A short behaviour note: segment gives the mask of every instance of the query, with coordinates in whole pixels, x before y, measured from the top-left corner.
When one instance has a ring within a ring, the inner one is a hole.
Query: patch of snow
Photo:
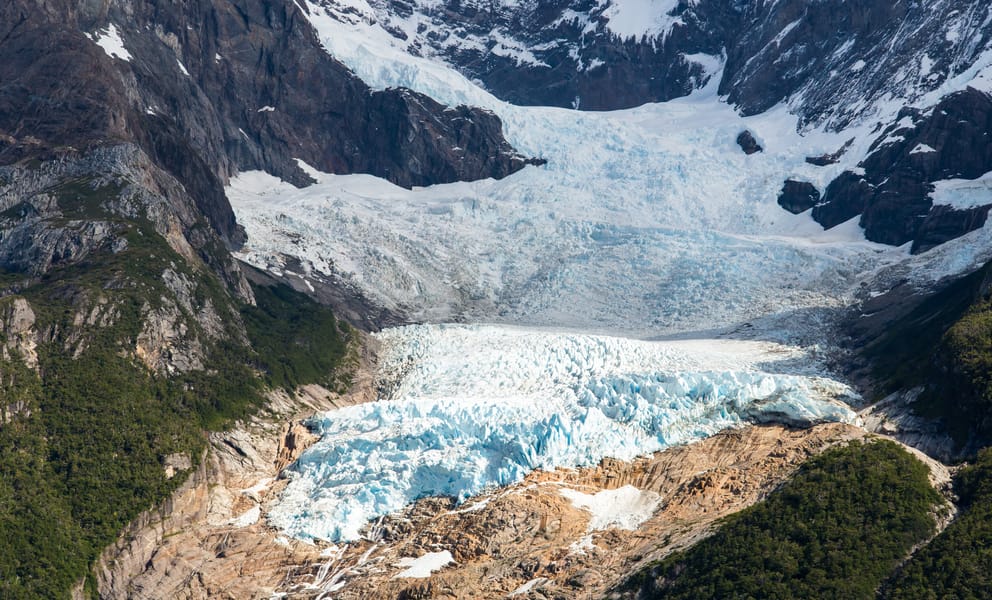
[[[393,577],[395,578],[426,578],[431,576],[435,572],[450,564],[454,563],[453,557],[450,551],[446,551],[428,553],[418,558],[401,558],[394,566],[406,568],[404,570]]]
[[[697,83],[703,83],[714,75],[722,72],[725,61],[725,56],[712,55],[701,53],[695,53],[693,54],[682,54],[682,57],[688,62],[700,65],[703,69],[703,75],[702,80]]]
[[[241,493],[249,496],[256,500],[259,500],[259,494],[271,484],[273,480],[270,478],[263,478],[254,485],[248,488],[241,490]]]
[[[590,71],[599,67],[605,65],[605,61],[598,59],[593,59],[586,65],[584,65],[583,70]]]
[[[784,40],[786,36],[794,30],[802,21],[802,19],[796,19],[796,20],[785,26],[776,36],[771,42],[777,46]]]
[[[920,143],[915,147],[911,150],[910,154],[919,154],[932,153],[936,152],[936,149],[924,143]]]
[[[629,530],[635,530],[644,522],[651,518],[661,501],[660,495],[652,491],[643,491],[631,485],[627,485],[617,489],[603,490],[591,495],[567,488],[562,488],[559,493],[576,507],[589,512],[591,516],[587,531],[591,532],[614,528]]]
[[[569,554],[580,554],[584,555],[591,551],[596,549],[596,546],[593,541],[593,534],[588,534],[569,545]]]
[[[481,511],[488,506],[492,499],[493,498],[484,498],[483,500],[476,502],[465,508],[460,509],[452,512],[456,514],[461,514]]]
[[[179,68],[183,75],[187,76],[185,77],[190,77],[190,74],[184,65],[181,61],[177,59],[177,64]]]
[[[111,23],[105,28],[95,32],[86,34],[91,40],[103,49],[106,54],[112,58],[116,58],[130,63],[133,57],[127,50],[115,24]]]
[[[269,112],[273,112],[276,110],[275,107],[269,106],[267,105],[257,110],[257,112],[262,113]]]
[[[868,64],[862,59],[858,59],[849,69],[853,72],[859,72],[863,70]]]
[[[232,527],[242,528],[243,527],[247,527],[258,522],[261,516],[261,507],[256,505],[233,519],[229,522]]]
[[[935,205],[949,206],[958,210],[964,210],[992,205],[992,171],[974,180],[962,179],[954,179],[935,182],[931,197]]]

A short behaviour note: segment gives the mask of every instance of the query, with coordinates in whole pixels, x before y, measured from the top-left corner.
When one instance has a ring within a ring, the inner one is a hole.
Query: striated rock
[[[777,201],[780,206],[786,210],[794,214],[799,214],[817,205],[820,199],[820,194],[813,184],[807,182],[794,180],[790,179],[785,181],[782,190],[779,195]]]
[[[981,228],[986,224],[989,212],[992,207],[992,194],[989,198],[990,205],[964,210],[959,210],[946,206],[934,206],[920,225],[915,233],[911,252],[918,255],[948,241],[959,237],[967,233]]]
[[[831,129],[841,129],[869,110],[875,102],[895,97],[911,102],[967,69],[992,42],[992,31],[980,25],[991,13],[988,3],[972,0],[953,0],[936,4],[856,0],[839,3],[811,3],[804,0],[785,0],[776,2],[740,3],[745,13],[735,31],[735,38],[726,42],[727,60],[719,92],[746,115],[758,114],[783,101],[789,102],[805,123],[826,123]]]
[[[36,316],[30,305],[24,298],[14,297],[0,305],[0,338],[4,342],[0,352],[0,357],[4,360],[20,360],[31,369],[37,369],[38,365],[37,347],[38,343],[38,335],[35,329]]]
[[[261,506],[276,495],[281,484],[276,478],[286,459],[302,452],[308,441],[300,420],[316,411],[337,408],[371,400],[374,396],[371,365],[375,357],[368,348],[353,372],[354,387],[345,394],[336,394],[313,384],[302,388],[294,395],[275,393],[261,415],[238,425],[228,432],[210,434],[210,446],[190,477],[164,504],[142,514],[121,535],[116,543],[103,552],[95,569],[99,596],[106,599],[155,600],[162,598],[182,598],[269,599],[285,579],[292,576],[302,564],[311,564],[321,560],[322,547],[287,539],[266,526],[261,516]],[[189,457],[182,455],[167,456],[163,466],[179,471],[189,467]]]
[[[453,508],[450,501],[429,498],[368,528],[368,539],[338,548],[327,557],[294,573],[279,590],[292,598],[315,598],[333,589],[336,598],[503,598],[518,591],[520,597],[600,598],[631,570],[708,535],[719,518],[750,505],[772,490],[808,457],[840,441],[861,438],[866,432],[849,426],[834,424],[796,431],[779,426],[754,426],[722,433],[697,443],[672,449],[628,463],[607,459],[595,468],[533,473],[519,484],[471,499],[465,506]],[[570,488],[587,494],[629,486],[659,494],[662,502],[653,516],[634,531],[613,528],[589,531],[590,514],[565,498],[559,490]],[[415,556],[450,550],[456,562],[422,580],[396,579],[398,558]]]
[[[181,373],[203,369],[203,357],[204,349],[199,339],[193,335],[188,324],[187,315],[183,313],[172,299],[163,296],[160,307],[153,309],[147,305],[143,308],[144,317],[142,330],[138,336],[135,345],[135,354],[150,370],[167,373]]]

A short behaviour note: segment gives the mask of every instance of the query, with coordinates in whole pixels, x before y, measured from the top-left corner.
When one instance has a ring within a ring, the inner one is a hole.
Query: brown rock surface
[[[279,589],[293,598],[313,598],[331,590],[334,598],[502,598],[512,595],[521,598],[599,598],[637,566],[709,535],[715,520],[753,504],[777,486],[807,458],[840,441],[862,438],[868,433],[848,425],[829,424],[799,431],[779,426],[754,426],[723,433],[695,444],[679,447],[628,463],[609,459],[594,468],[534,473],[522,483],[470,501],[466,506],[455,508],[450,500],[425,499],[401,514],[386,518],[368,529],[367,540],[340,547],[319,562],[296,569]],[[629,485],[659,494],[662,499],[654,515],[633,532],[614,528],[589,532],[590,513],[576,507],[559,492],[566,487],[588,494]],[[449,551],[456,562],[423,579],[396,578],[400,558]]]
[[[103,552],[96,569],[100,596],[107,599],[216,598],[234,599],[269,598],[296,565],[314,563],[320,559],[318,547],[290,540],[265,525],[260,506],[274,496],[281,483],[276,479],[280,470],[297,457],[313,439],[301,420],[317,411],[370,401],[374,398],[371,373],[372,351],[367,351],[354,373],[355,384],[347,394],[339,395],[315,385],[303,386],[294,396],[274,393],[265,413],[227,433],[211,433],[211,443],[195,474],[160,507],[145,513],[125,530],[116,544]]]

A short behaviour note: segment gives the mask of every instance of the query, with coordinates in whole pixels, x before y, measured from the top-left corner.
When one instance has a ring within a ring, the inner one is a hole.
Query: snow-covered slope
[[[332,19],[355,26],[408,53],[445,62],[508,101],[521,104],[579,107],[595,110],[623,108],[683,96],[707,82],[716,72],[709,67],[723,54],[724,40],[723,29],[736,20],[702,17],[694,9],[698,1],[654,0],[565,0],[551,3],[531,0],[501,0],[486,2],[475,0],[309,0],[310,15],[329,15]]]
[[[560,0],[552,3],[523,0],[309,0],[311,14],[329,13],[333,19],[377,33],[380,40],[413,55],[442,60],[505,99],[518,104],[568,106],[598,110],[622,108],[683,96],[711,81],[715,71],[706,67],[716,58],[727,57],[728,69],[715,75],[726,95],[747,114],[756,114],[785,100],[808,123],[846,126],[854,119],[871,117],[877,104],[911,104],[980,65],[987,67],[992,59],[992,7],[983,0],[936,0],[929,2],[881,2],[877,0],[848,0],[844,2],[688,0]]]
[[[784,105],[745,119],[716,95],[717,78],[687,98],[618,112],[584,113],[562,109],[516,106],[503,103],[441,62],[411,55],[373,20],[344,21],[312,3],[310,17],[326,49],[373,87],[407,86],[450,105],[469,104],[493,110],[503,121],[507,139],[524,154],[549,160],[543,168],[528,168],[506,179],[404,190],[367,176],[331,177],[310,171],[320,183],[300,191],[256,172],[233,179],[228,195],[251,238],[242,256],[258,266],[279,268],[283,255],[303,257],[308,266],[353,283],[369,297],[413,320],[496,321],[654,334],[734,325],[767,315],[844,303],[881,268],[906,261],[904,251],[864,243],[856,220],[825,232],[806,214],[793,216],[774,202],[786,177],[812,182],[820,190],[845,171],[854,171],[875,140],[874,123],[849,127],[841,133],[812,128],[797,134],[799,118]],[[949,250],[922,260],[929,266],[913,275],[922,280],[977,266],[988,254],[986,245],[971,242],[985,235],[980,230]],[[734,144],[738,133],[750,129],[766,149],[748,157]],[[805,157],[832,154],[853,139],[836,164],[810,165]],[[949,90],[980,81],[980,68],[944,86]],[[879,105],[895,117],[899,104]]]
[[[392,390],[387,400],[328,412],[315,418],[313,424],[322,437],[289,471],[290,483],[269,515],[270,523],[302,539],[354,540],[369,520],[399,509],[423,496],[452,496],[461,500],[490,488],[517,482],[532,470],[593,465],[608,456],[626,459],[702,438],[750,420],[806,424],[823,421],[858,422],[857,416],[839,400],[851,401],[855,394],[843,384],[809,374],[797,374],[792,365],[805,354],[793,348],[758,342],[651,342],[480,326],[410,326],[380,333],[383,384]]]
[[[713,97],[701,94],[685,100],[613,113],[579,113],[562,109],[517,107],[499,102],[454,73],[420,62],[390,62],[360,63],[358,71],[382,86],[390,73],[439,95],[445,102],[471,101],[495,109],[504,121],[508,139],[525,152],[549,159],[545,167],[529,168],[509,178],[405,190],[368,176],[328,176],[310,171],[319,184],[300,190],[260,173],[246,173],[233,180],[227,194],[250,238],[242,256],[257,266],[279,266],[279,254],[303,257],[315,269],[348,278],[371,298],[415,321],[461,319],[658,333],[732,325],[754,317],[800,307],[834,305],[854,288],[857,274],[865,271],[881,256],[895,257],[900,252],[864,243],[856,224],[825,233],[808,215],[790,216],[775,203],[783,172],[825,182],[844,167],[816,168],[804,162],[802,156],[835,150],[844,141],[832,134],[797,135],[794,118],[782,111],[744,120]],[[734,143],[743,128],[752,129],[767,145],[765,153],[746,157]]]

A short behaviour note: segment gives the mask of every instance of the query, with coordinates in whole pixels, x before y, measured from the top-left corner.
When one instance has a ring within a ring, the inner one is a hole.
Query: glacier
[[[268,513],[269,523],[302,540],[352,541],[360,538],[368,521],[396,511],[425,496],[450,496],[461,502],[481,492],[521,481],[530,471],[595,465],[606,456],[625,460],[706,437],[747,422],[772,420],[804,425],[821,422],[859,423],[857,415],[845,404],[858,398],[850,388],[829,378],[795,372],[789,360],[804,352],[773,343],[727,340],[654,342],[493,326],[418,325],[387,330],[378,336],[383,346],[381,378],[390,395],[381,401],[322,413],[310,421],[320,438],[287,472],[288,485]]]
[[[639,337],[736,327],[773,314],[791,320],[849,305],[858,293],[881,292],[906,277],[922,285],[975,267],[990,259],[992,228],[981,229],[923,255],[867,242],[856,220],[824,232],[808,213],[792,216],[775,201],[786,177],[810,182],[821,190],[844,170],[853,170],[874,140],[872,120],[839,132],[822,129],[799,131],[797,118],[783,105],[759,115],[742,117],[716,94],[719,73],[689,97],[628,110],[592,113],[545,107],[521,107],[502,102],[444,64],[408,54],[373,19],[332,17],[324,6],[309,1],[310,17],[326,49],[374,88],[409,87],[450,105],[465,103],[490,109],[502,119],[506,138],[522,153],[547,159],[545,167],[529,167],[505,179],[455,183],[407,190],[368,175],[332,176],[300,164],[318,183],[301,190],[262,172],[242,173],[232,179],[226,193],[249,239],[239,258],[259,267],[281,274],[287,256],[300,259],[304,269],[333,276],[410,322],[495,322],[621,333]],[[746,128],[763,143],[766,151],[746,157],[734,141]],[[854,139],[839,162],[822,168],[806,163],[805,157],[832,153]],[[949,88],[976,84],[987,70],[977,69],[948,83]],[[903,105],[895,100],[880,110],[894,113]]]
[[[860,401],[849,387],[831,378],[818,359],[824,326],[832,310],[848,307],[858,295],[883,292],[900,280],[924,285],[992,260],[992,228],[985,227],[921,255],[866,242],[856,219],[825,232],[807,214],[790,215],[775,200],[786,177],[811,182],[821,190],[842,171],[855,169],[872,144],[875,124],[893,118],[903,103],[896,98],[844,132],[800,128],[786,105],[744,118],[717,95],[720,57],[706,57],[711,83],[684,99],[622,111],[597,113],[507,105],[439,62],[411,55],[377,23],[363,0],[330,3],[301,0],[326,50],[374,88],[409,87],[449,105],[468,104],[491,110],[503,120],[505,136],[520,152],[549,161],[506,178],[405,189],[368,175],[330,175],[301,164],[317,183],[301,190],[262,172],[242,173],[231,179],[227,194],[249,240],[238,257],[277,275],[286,275],[288,258],[301,260],[303,270],[330,275],[417,324],[379,332],[381,401],[319,414],[310,423],[321,438],[285,473],[289,483],[265,516],[270,524],[301,540],[347,541],[361,538],[369,522],[427,496],[451,496],[459,501],[520,480],[534,470],[594,465],[607,456],[627,460],[751,422],[860,422],[849,405]],[[992,57],[930,95],[990,80]],[[745,128],[763,143],[765,152],[746,157],[734,141]],[[837,164],[816,168],[803,157],[830,154],[855,139]],[[969,190],[946,187],[935,192],[950,205]]]

